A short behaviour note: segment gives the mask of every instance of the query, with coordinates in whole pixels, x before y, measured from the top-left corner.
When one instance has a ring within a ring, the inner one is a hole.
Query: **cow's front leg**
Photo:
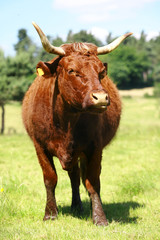
[[[95,151],[93,155],[88,160],[86,176],[85,183],[86,189],[87,189],[91,200],[92,208],[92,217],[94,224],[98,225],[102,225],[104,226],[108,225],[108,222],[105,215],[103,210],[101,201],[100,196],[100,181],[101,163],[101,151]]]
[[[55,194],[55,190],[57,182],[57,176],[55,167],[53,161],[52,156],[39,145],[40,144],[35,143],[36,150],[39,161],[42,168],[44,180],[44,183],[46,188],[46,192],[47,198],[46,203],[45,214],[43,220],[45,221],[50,219],[54,220],[57,216],[58,212],[56,203]]]
[[[72,203],[71,207],[72,211],[78,211],[79,213],[82,212],[83,209],[82,204],[80,197],[79,189],[80,183],[80,170],[78,164],[78,162],[73,168],[72,170],[68,172],[68,174],[70,178],[72,190]]]

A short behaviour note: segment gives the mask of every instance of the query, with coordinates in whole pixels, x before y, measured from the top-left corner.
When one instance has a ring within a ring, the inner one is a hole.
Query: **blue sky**
[[[4,51],[6,55],[14,55],[14,49],[13,45],[17,42],[17,34],[19,29],[23,28],[27,29],[27,33],[35,43],[40,44],[40,41],[36,32],[31,23],[33,20],[42,28],[46,35],[49,35],[53,37],[59,36],[65,39],[70,29],[75,33],[83,29],[94,34],[97,37],[104,43],[108,33],[112,32],[113,36],[119,36],[129,31],[133,32],[136,37],[138,37],[143,29],[149,38],[156,36],[160,33],[160,0],[37,0],[0,0],[0,46]]]

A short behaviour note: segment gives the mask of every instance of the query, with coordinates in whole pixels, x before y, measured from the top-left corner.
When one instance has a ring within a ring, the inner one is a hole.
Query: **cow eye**
[[[73,69],[69,69],[68,72],[68,74],[71,74],[75,71]]]

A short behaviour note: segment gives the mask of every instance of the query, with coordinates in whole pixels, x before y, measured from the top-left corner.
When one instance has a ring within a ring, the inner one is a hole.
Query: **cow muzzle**
[[[103,91],[95,91],[90,93],[91,108],[96,109],[101,111],[102,109],[102,111],[107,109],[107,106],[111,105],[110,104],[110,99],[108,93],[106,93],[106,92],[102,90]]]

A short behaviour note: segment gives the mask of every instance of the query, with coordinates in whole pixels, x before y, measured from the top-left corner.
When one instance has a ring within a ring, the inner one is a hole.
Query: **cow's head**
[[[81,43],[65,44],[60,47],[56,47],[50,44],[48,40],[40,28],[34,22],[33,24],[41,39],[42,44],[44,48],[47,52],[61,56],[60,60],[59,60],[57,69],[58,81],[58,85],[60,93],[64,100],[69,104],[75,109],[81,111],[103,112],[106,109],[110,102],[108,93],[103,87],[101,83],[102,79],[106,76],[107,72],[106,65],[101,62],[97,56],[97,55],[101,54],[105,54],[110,52],[114,50],[124,39],[133,33],[128,33],[118,38],[108,45],[103,47],[98,47],[93,44],[85,43]]]
[[[57,69],[59,90],[65,101],[75,108],[81,111],[88,110],[86,111],[101,112],[105,110],[109,104],[109,97],[107,92],[103,88],[101,84],[101,80],[106,76],[106,68],[98,58],[91,50],[91,48],[96,49],[94,45],[80,44],[75,43],[70,45],[64,45],[63,48],[67,50],[70,46],[73,50],[69,54],[65,56],[60,60],[59,65]]]

